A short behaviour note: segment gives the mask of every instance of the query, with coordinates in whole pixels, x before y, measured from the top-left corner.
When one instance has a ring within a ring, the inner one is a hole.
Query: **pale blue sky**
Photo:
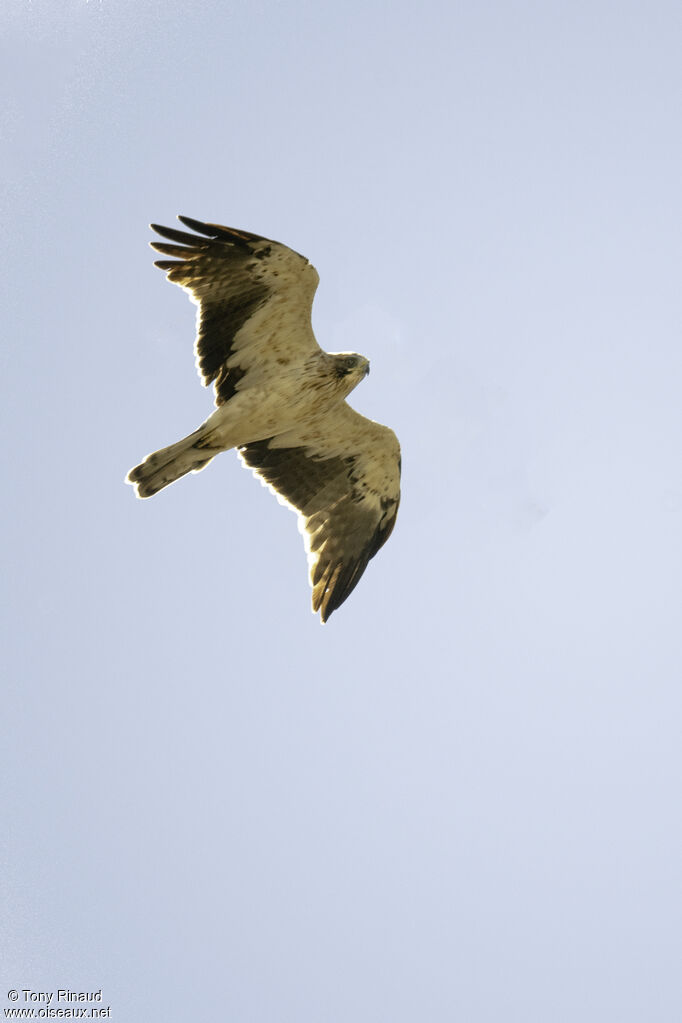
[[[682,135],[682,8],[676,3],[192,3],[173,0],[5,0],[0,14],[2,101],[3,517],[7,590],[2,755],[0,1004],[9,988],[102,990],[114,1020],[358,1023],[462,1020],[471,1023],[668,1022],[681,1017],[682,547]],[[310,612],[305,557],[295,520],[228,455],[145,503],[122,480],[142,455],[192,430],[212,408],[192,366],[193,307],[153,266],[148,221],[171,225],[178,213],[260,232],[307,254],[321,274],[313,325],[324,348],[358,350],[372,359],[372,373],[350,399],[357,409],[395,428],[403,445],[403,502],[395,532],[348,601],[323,629]]]

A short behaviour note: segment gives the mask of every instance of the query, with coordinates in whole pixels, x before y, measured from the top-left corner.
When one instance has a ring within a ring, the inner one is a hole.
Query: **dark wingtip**
[[[214,226],[207,223],[196,220],[192,218],[181,215],[178,215],[177,219],[183,224],[193,230],[208,237],[216,237],[216,231]]]
[[[169,272],[184,265],[183,263],[176,260],[156,260],[153,265],[165,272]]]
[[[198,233],[216,240],[226,241],[245,249],[249,249],[249,243],[267,240],[259,235],[213,223],[203,222],[178,214],[178,219],[186,226]]]

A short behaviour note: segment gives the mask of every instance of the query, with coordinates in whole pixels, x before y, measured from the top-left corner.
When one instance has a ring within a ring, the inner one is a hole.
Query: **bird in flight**
[[[353,352],[327,353],[318,346],[311,325],[312,302],[320,278],[310,261],[282,244],[241,230],[181,217],[177,218],[195,234],[151,224],[164,241],[150,243],[157,252],[172,258],[159,260],[154,264],[166,272],[168,280],[182,287],[198,307],[195,351],[197,367],[205,385],[214,384],[216,409],[197,430],[176,443],[150,454],[126,476],[140,498],[148,498],[189,472],[200,472],[219,452],[236,448],[243,463],[275,493],[279,500],[297,512],[308,555],[313,609],[324,623],[355,589],[369,561],[389,538],[394,526],[400,499],[400,445],[392,430],[357,413],[344,400],[369,372],[369,360]]]

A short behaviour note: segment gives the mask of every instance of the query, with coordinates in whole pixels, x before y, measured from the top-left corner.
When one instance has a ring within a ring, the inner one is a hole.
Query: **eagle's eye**
[[[352,369],[356,367],[357,361],[354,356],[349,356],[344,359],[344,367],[348,369]]]

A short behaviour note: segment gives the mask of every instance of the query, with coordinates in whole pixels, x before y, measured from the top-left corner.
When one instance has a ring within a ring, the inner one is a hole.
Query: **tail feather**
[[[182,440],[148,455],[142,463],[130,470],[125,481],[135,486],[138,498],[148,498],[188,473],[202,470],[219,451],[202,446],[202,439],[205,444],[205,431],[199,429]]]

